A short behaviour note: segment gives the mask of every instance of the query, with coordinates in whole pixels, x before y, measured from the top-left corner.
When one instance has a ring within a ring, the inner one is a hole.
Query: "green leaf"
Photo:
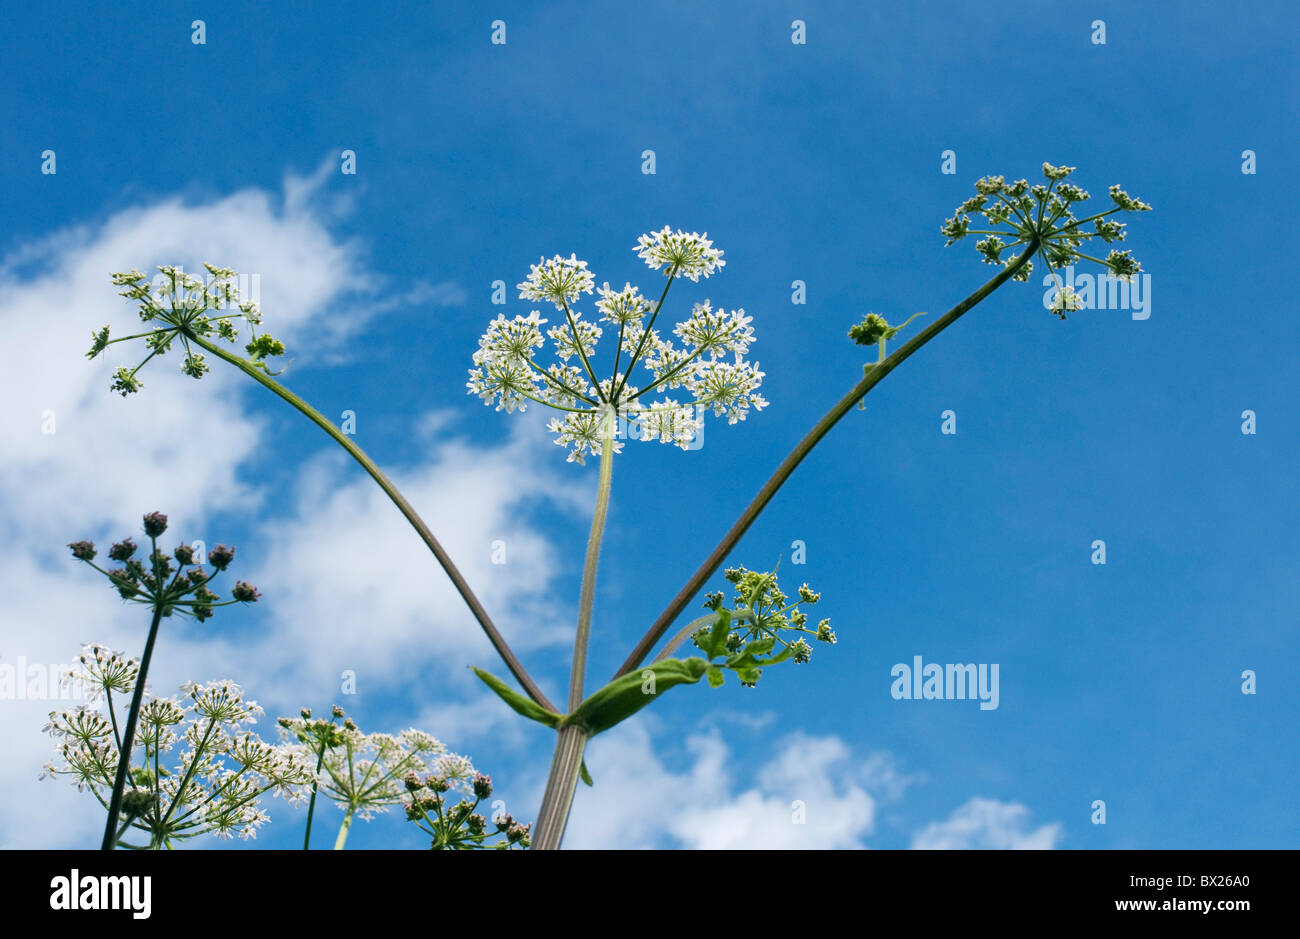
[[[726,641],[730,631],[731,619],[731,612],[726,609],[721,609],[710,633],[704,643],[704,650],[707,657],[711,659],[725,652]]]
[[[548,711],[529,698],[509,687],[506,683],[489,673],[477,668],[472,668],[476,675],[486,684],[514,710],[521,715],[553,728],[557,727],[562,719],[561,715]]]
[[[680,684],[698,682],[710,666],[704,659],[693,657],[685,660],[667,659],[623,675],[591,695],[571,714],[561,719],[559,726],[574,725],[584,728],[591,737],[616,725],[651,703],[669,689]],[[642,677],[647,670],[653,673],[653,693],[642,689],[650,683],[649,676]]]
[[[753,668],[759,665],[768,665],[784,659],[781,655],[768,660],[761,660],[756,657],[770,651],[776,642],[774,636],[750,642],[740,651],[726,659],[722,666],[738,671]]]
[[[787,645],[780,653],[760,662],[764,667],[780,663],[792,657],[793,653],[792,649]]]
[[[595,786],[586,765],[584,760],[583,759],[580,765],[579,774],[581,780],[589,787]]]
[[[721,668],[714,666],[710,666],[707,671],[707,675],[708,681],[711,687],[716,688],[722,686],[726,680]]]

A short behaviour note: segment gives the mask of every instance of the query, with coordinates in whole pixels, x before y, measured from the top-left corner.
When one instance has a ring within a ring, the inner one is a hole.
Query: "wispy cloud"
[[[257,508],[260,525],[238,556],[239,575],[261,586],[264,600],[244,615],[232,610],[205,625],[169,620],[151,678],[152,689],[166,695],[182,680],[235,679],[269,708],[293,711],[321,686],[336,692],[341,668],[353,668],[372,690],[394,687],[423,669],[443,673],[472,657],[489,663],[491,652],[427,552],[380,493],[351,465],[330,456],[313,457],[294,481],[288,505],[269,504],[259,479],[276,458],[257,390],[230,369],[216,368],[199,384],[180,374],[175,355],[149,364],[140,396],[127,401],[108,392],[111,371],[128,355],[121,345],[93,363],[82,358],[92,329],[110,323],[116,335],[139,323],[107,279],[111,271],[175,262],[197,271],[207,259],[258,276],[267,325],[302,359],[319,343],[359,330],[367,319],[403,303],[463,303],[465,290],[453,283],[392,285],[369,266],[363,245],[339,238],[331,228],[339,207],[324,204],[321,173],[288,179],[284,194],[251,189],[203,203],[169,198],[55,233],[0,262],[0,330],[14,339],[0,347],[0,377],[7,401],[0,418],[6,449],[0,468],[0,536],[9,547],[0,575],[4,604],[0,662],[70,663],[84,642],[97,641],[138,655],[143,636],[138,608],[122,606],[101,579],[75,566],[62,544],[86,536],[102,541],[137,531],[142,513],[160,508],[172,518],[167,538],[229,540],[210,520]],[[558,500],[567,512],[576,504],[569,489],[544,475],[512,471],[550,445],[527,422],[497,448],[481,449],[447,435],[455,427],[443,418],[444,430],[424,458],[394,472],[522,648],[538,648],[554,638],[537,599],[567,563],[530,520],[529,506]],[[95,827],[96,803],[64,783],[36,780],[52,750],[40,727],[57,702],[0,700],[0,738],[7,756],[0,767],[0,845],[45,847],[79,843]],[[508,564],[491,564],[492,541],[505,542]],[[411,416],[413,437],[430,421]],[[292,340],[304,336],[301,356]]]
[[[913,837],[912,848],[920,849],[1050,849],[1058,846],[1064,834],[1063,826],[1058,823],[1047,824],[1031,829],[1031,811],[1024,805],[976,797],[954,810],[948,819],[930,824]]]

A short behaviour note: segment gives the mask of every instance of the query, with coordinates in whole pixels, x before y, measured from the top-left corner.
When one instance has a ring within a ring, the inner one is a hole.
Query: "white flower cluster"
[[[255,702],[246,700],[239,686],[227,680],[202,685],[184,684],[180,697],[155,698],[146,693],[139,715],[127,788],[138,807],[130,828],[148,834],[150,847],[159,848],[209,832],[221,837],[253,838],[268,818],[258,799],[269,792],[300,803],[314,776],[314,767],[291,747],[269,745],[247,729],[264,712]],[[71,776],[80,790],[90,789],[105,805],[113,786],[120,756],[119,730],[125,718],[113,711],[115,693],[119,703],[133,693],[139,662],[93,643],[84,647],[81,662],[65,679],[92,691],[89,699],[105,698],[107,714],[86,705],[64,712],[51,712],[44,730],[57,741],[60,762],[48,764],[42,776]],[[180,747],[176,757],[165,756]]]
[[[338,731],[337,743],[325,750],[318,782],[318,792],[336,802],[348,815],[367,820],[403,802],[407,792],[403,781],[408,774],[431,775],[446,781],[448,787],[469,795],[476,771],[468,758],[448,751],[444,744],[424,731],[412,728],[397,734],[363,733],[349,719]],[[286,740],[299,741],[310,736],[310,719],[284,718],[280,722]],[[305,743],[294,742],[285,745],[297,753],[300,759],[315,761],[320,754]]]
[[[746,358],[755,335],[745,310],[714,310],[708,299],[695,304],[688,319],[677,324],[667,339],[654,326],[668,288],[654,305],[630,282],[616,292],[606,282],[596,291],[596,319],[584,319],[575,305],[582,293],[593,293],[594,281],[585,261],[557,256],[532,266],[528,277],[519,287],[521,299],[551,302],[564,315],[551,327],[537,310],[510,320],[499,314],[480,339],[467,384],[469,392],[507,412],[525,409],[530,401],[565,412],[548,425],[558,444],[569,449],[568,460],[584,464],[587,455],[600,453],[611,415],[623,419],[627,428],[643,440],[656,440],[688,448],[702,430],[704,413],[708,410],[734,424],[769,403],[759,392],[764,373]],[[726,264],[706,235],[665,229],[640,236],[635,251],[654,270],[664,269],[670,284],[679,275],[693,281],[711,276]],[[608,331],[618,335],[609,377],[601,378],[593,364],[599,341]],[[653,379],[641,390],[628,382],[637,365],[648,371]],[[656,390],[685,390],[684,401],[670,396],[651,401],[647,396]],[[548,342],[557,361],[548,365],[537,361],[539,351]],[[622,442],[611,442],[613,453],[622,450]]]

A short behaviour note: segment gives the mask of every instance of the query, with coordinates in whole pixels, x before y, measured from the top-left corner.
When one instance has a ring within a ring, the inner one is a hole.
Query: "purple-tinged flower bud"
[[[474,793],[477,799],[482,800],[488,799],[491,796],[493,789],[490,777],[482,774],[476,774],[472,783]]]
[[[167,527],[167,516],[159,512],[152,512],[144,516],[143,523],[145,534],[152,538],[156,538],[165,532]]]
[[[413,792],[423,788],[423,782],[415,772],[408,772],[404,778],[404,784],[407,790]]]
[[[120,569],[113,569],[108,572],[108,576],[118,591],[121,597],[129,600],[140,592],[136,582],[127,571]]]
[[[113,544],[108,554],[109,558],[115,561],[125,561],[132,556],[137,549],[136,545],[131,538],[127,538],[120,542]]]
[[[234,559],[234,546],[228,547],[219,543],[212,550],[208,552],[208,561],[219,571],[224,571]]]
[[[255,602],[261,594],[254,586],[242,581],[238,581],[235,585],[232,592],[235,600],[242,602]]]
[[[68,544],[74,558],[83,561],[91,561],[96,555],[96,551],[93,542],[83,540]]]
[[[194,551],[192,547],[182,544],[176,548],[173,554],[176,559],[181,565],[186,566],[190,565],[194,563]]]

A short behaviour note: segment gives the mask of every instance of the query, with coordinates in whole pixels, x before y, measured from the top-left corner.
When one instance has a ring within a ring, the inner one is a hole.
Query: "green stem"
[[[617,678],[639,666],[693,598],[716,571],[766,506],[807,455],[854,406],[896,367],[1010,279],[1030,260],[1039,247],[1036,239],[1007,267],[872,369],[811,429],[778,467],[714,550],[643,636],[613,677]]]
[[[597,500],[585,559],[569,694],[569,712],[576,710],[583,700],[584,682],[598,564],[610,497],[614,457],[613,440],[616,427],[616,409],[609,405],[605,410],[601,432],[601,453]],[[560,729],[532,846],[541,850],[558,849],[562,840],[578,779],[587,737],[585,730],[572,726]]]
[[[122,740],[112,795],[110,800],[107,820],[101,850],[112,851],[117,843],[117,827],[126,779],[128,774],[136,727],[146,682],[147,675],[162,615],[162,603],[155,603],[152,620],[141,662]]]
[[[326,741],[322,738],[315,773],[313,778],[312,789],[307,816],[303,850],[308,850],[314,814],[314,810],[318,793],[318,781],[326,750]]]
[[[668,272],[668,280],[647,324],[644,326],[642,334],[635,350],[631,357],[626,370],[616,388],[612,388],[611,401],[617,401],[628,382],[630,375],[638,360],[652,331],[655,322],[669,290],[676,276],[676,269],[675,267]],[[615,374],[615,379],[619,378]]]
[[[333,850],[343,850],[345,845],[353,818],[355,809],[350,806],[345,815],[336,839]]]
[[[570,683],[568,711],[572,712],[582,703],[587,652],[594,601],[594,594],[599,558],[610,497],[614,457],[613,439],[616,428],[616,413],[613,407],[607,407],[603,416],[598,493],[586,554],[581,589],[578,619]]]
[[[274,380],[248,361],[191,332],[189,338],[206,350],[236,367],[288,403],[322,429],[357,461],[388,496],[415,530],[435,557],[506,665],[529,697],[548,710],[557,710],[519,661],[454,563],[423,520],[396,487],[367,455],[357,445],[307,402]]]
[[[690,622],[670,640],[653,660],[652,664],[666,659],[689,638],[695,634],[700,628],[707,625],[711,626],[717,619],[720,614],[715,611]],[[754,614],[750,612],[741,612],[733,616],[732,623],[738,623],[747,619],[754,620]]]
[[[574,725],[568,725],[560,729],[542,804],[531,843],[533,850],[555,850],[560,847],[569,816],[583,758],[587,734],[585,730]]]
[[[575,321],[567,305],[567,301],[561,298],[562,304],[578,356],[595,390],[598,397],[603,404],[607,400],[600,386],[599,380],[591,366],[587,356],[579,334],[577,330]]]

